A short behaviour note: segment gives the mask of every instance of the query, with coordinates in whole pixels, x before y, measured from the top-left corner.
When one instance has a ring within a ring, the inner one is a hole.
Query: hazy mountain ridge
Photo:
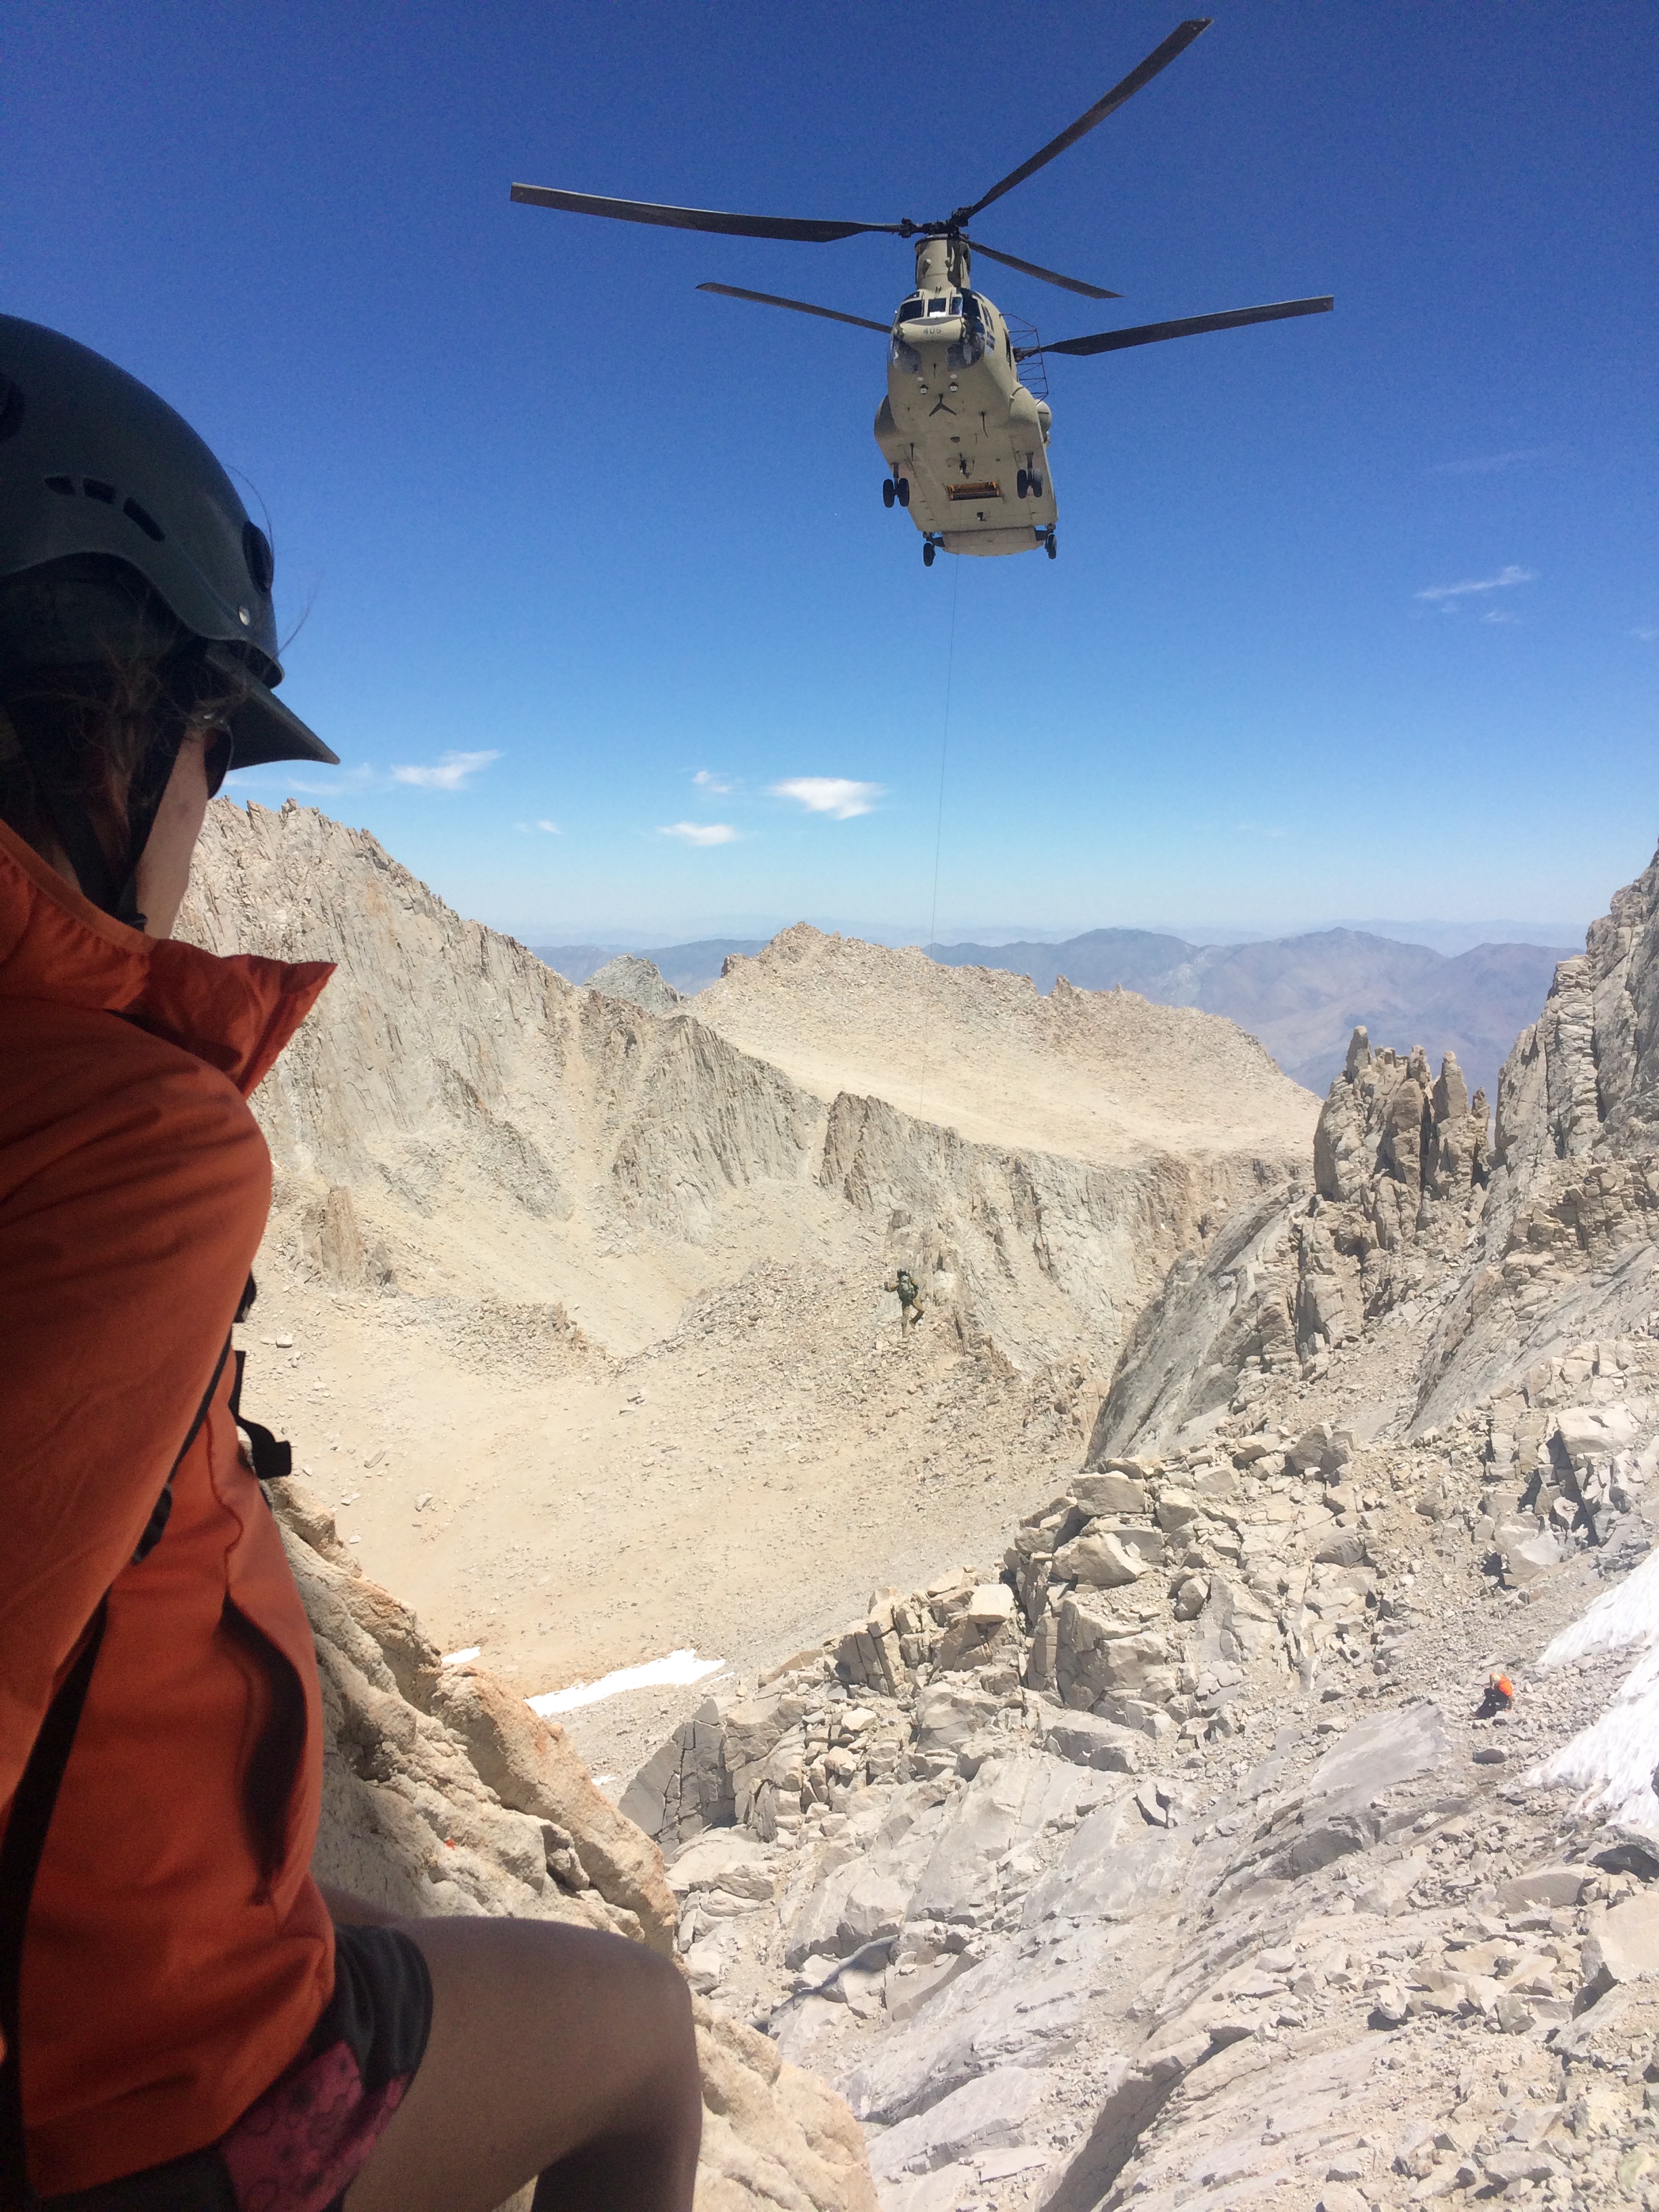
[[[1518,1032],[1539,1017],[1558,962],[1575,957],[1577,948],[1516,942],[1484,944],[1450,956],[1424,945],[1345,927],[1250,942],[1198,944],[1158,931],[1100,928],[1058,942],[933,944],[924,949],[939,965],[979,967],[1027,975],[1046,994],[1061,975],[1082,990],[1127,989],[1163,1006],[1191,1006],[1235,1021],[1261,1041],[1292,1079],[1322,1094],[1340,1070],[1352,1028],[1411,1036],[1435,1058],[1454,1052],[1471,1084],[1495,1096],[1498,1068]],[[682,995],[696,994],[717,981],[727,956],[753,957],[763,941],[718,938],[641,952]],[[616,947],[550,945],[531,949],[572,983],[586,984],[616,952]]]

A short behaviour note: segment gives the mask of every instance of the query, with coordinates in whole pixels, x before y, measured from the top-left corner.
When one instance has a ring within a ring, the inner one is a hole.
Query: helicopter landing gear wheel
[[[897,498],[897,495],[894,481],[890,478],[884,480],[882,485],[882,495],[884,507],[890,509],[895,506]]]
[[[930,568],[934,562],[936,549],[932,540],[926,540],[922,548],[922,556],[924,566]]]
[[[895,489],[898,503],[901,507],[908,510],[911,502],[911,485],[908,477],[900,477],[895,480]]]
[[[1040,498],[1043,495],[1044,487],[1042,479],[1036,474],[1030,474],[1027,479],[1030,496]]]
[[[1026,470],[1023,468],[1017,471],[1017,497],[1023,501],[1027,498],[1031,489],[1031,480]]]
[[[1045,541],[1047,556],[1051,561],[1057,557],[1057,548],[1055,536],[1053,529],[1051,528]]]

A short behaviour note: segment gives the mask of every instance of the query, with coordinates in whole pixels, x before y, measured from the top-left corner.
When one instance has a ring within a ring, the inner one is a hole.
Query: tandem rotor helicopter
[[[906,510],[922,538],[922,561],[931,567],[939,547],[955,554],[999,555],[1043,548],[1056,557],[1056,508],[1047,455],[1052,413],[1046,396],[1021,382],[1018,365],[1049,356],[1083,356],[1331,310],[1331,295],[1284,301],[1050,342],[1016,344],[1002,312],[970,283],[972,254],[1091,299],[1118,299],[1120,294],[1030,263],[968,238],[965,224],[1075,143],[1154,78],[1211,25],[1212,18],[1188,19],[1069,127],[975,201],[939,222],[880,223],[748,216],[597,196],[514,183],[511,199],[574,213],[714,234],[822,244],[875,232],[915,240],[915,285],[888,325],[805,302],[709,282],[698,289],[873,330],[889,337],[888,393],[875,418],[875,439],[891,471],[881,488],[886,506]]]

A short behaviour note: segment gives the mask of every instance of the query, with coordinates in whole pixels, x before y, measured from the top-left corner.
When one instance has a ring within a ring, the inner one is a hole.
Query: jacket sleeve
[[[97,1603],[133,1552],[208,1387],[263,1230],[271,1184],[269,1156],[252,1114],[228,1079],[187,1054],[107,1013],[13,1001],[0,1028],[0,1519],[6,1568],[0,1578],[0,1808],[8,1807],[54,1689]]]

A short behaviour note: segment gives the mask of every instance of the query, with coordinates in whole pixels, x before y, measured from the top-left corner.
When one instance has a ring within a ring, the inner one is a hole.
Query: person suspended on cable
[[[612,2204],[689,2212],[702,2110],[688,1993],[672,1962],[623,1939],[540,1920],[406,1917],[319,1885],[310,1872],[322,1796],[324,1715],[313,1635],[258,1475],[284,1472],[283,1448],[241,1409],[241,1357],[231,1349],[270,1201],[271,1160],[248,1101],[328,982],[329,963],[214,955],[172,938],[210,800],[231,768],[337,757],[281,700],[271,546],[206,445],[160,398],[98,354],[40,325],[0,315],[0,2204],[73,2198],[78,2212],[284,2206],[291,2212],[441,2212],[497,2204],[539,2175],[537,2205]]]

